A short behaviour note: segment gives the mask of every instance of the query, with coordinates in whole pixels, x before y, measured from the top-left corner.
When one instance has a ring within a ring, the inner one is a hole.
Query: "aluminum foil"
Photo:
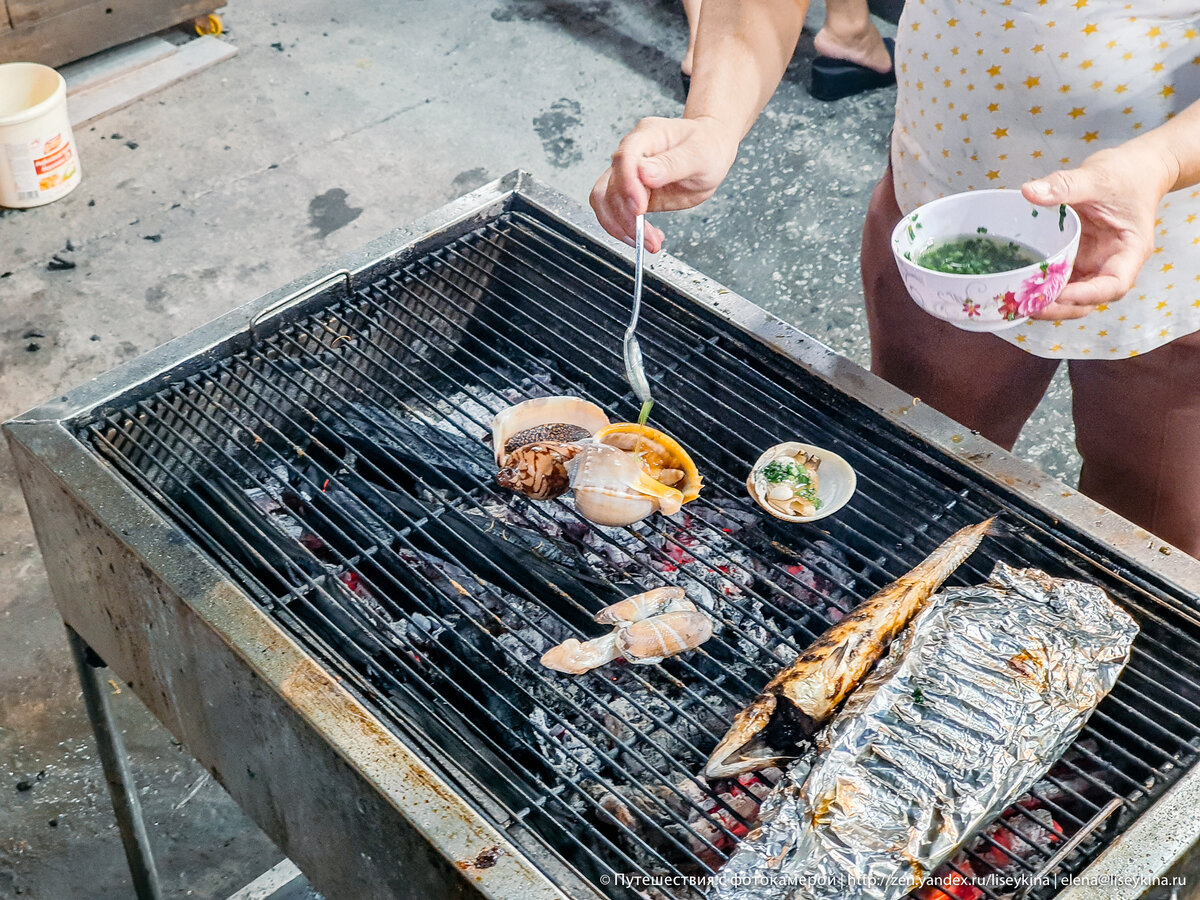
[[[945,590],[919,615],[817,739],[813,751],[793,764],[762,806],[761,819],[716,878],[709,896],[723,900],[895,900],[911,891],[1045,773],[1068,747],[1124,667],[1138,626],[1097,587],[998,563],[986,585]]]

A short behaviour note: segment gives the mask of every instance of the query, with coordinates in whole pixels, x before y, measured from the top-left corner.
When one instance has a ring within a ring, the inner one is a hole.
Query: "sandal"
[[[845,60],[824,56],[816,56],[812,62],[810,96],[825,102],[834,101],[872,90],[896,84],[894,57],[895,49],[893,38],[883,38],[893,62],[892,69],[884,73]]]

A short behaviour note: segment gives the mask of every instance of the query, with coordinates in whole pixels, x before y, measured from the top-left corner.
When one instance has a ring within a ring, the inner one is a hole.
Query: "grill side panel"
[[[162,573],[163,555],[183,545],[182,535],[139,505],[99,466],[85,464],[84,484],[65,482],[44,462],[50,446],[74,443],[52,426],[9,425],[9,441],[57,605],[65,622],[77,631],[325,895],[331,897],[560,898],[564,897],[504,838],[464,804],[452,787],[430,768],[210,566],[181,564],[176,552],[169,581]],[[87,492],[107,513],[100,519],[82,499]],[[495,854],[495,866],[476,870],[474,860]],[[454,861],[437,850],[458,849]]]

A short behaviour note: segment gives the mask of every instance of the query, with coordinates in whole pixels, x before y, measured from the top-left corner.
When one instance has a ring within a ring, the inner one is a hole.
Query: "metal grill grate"
[[[537,505],[496,488],[485,434],[495,411],[528,396],[573,392],[595,401],[619,419],[637,410],[620,375],[620,345],[632,279],[625,263],[517,200],[513,209],[215,364],[86,427],[86,438],[210,552],[255,599],[409,739],[457,762],[520,844],[532,834],[584,877],[702,875],[717,870],[752,822],[765,779],[708,784],[697,775],[735,710],[835,618],[913,565],[956,529],[999,511],[1004,526],[959,572],[958,582],[981,582],[995,558],[1101,584],[1137,617],[1142,628],[1129,668],[1075,744],[1053,771],[950,865],[963,876],[1075,873],[1193,762],[1200,743],[1200,626],[1185,600],[1108,560],[1081,535],[1064,533],[1031,509],[661,285],[649,278],[640,336],[656,397],[655,423],[690,449],[707,481],[702,497],[673,519],[654,517],[628,529],[589,528],[564,501]],[[717,635],[698,651],[653,667],[609,666],[574,679],[547,671],[536,661],[542,650],[569,636],[594,637],[591,612],[619,597],[664,583],[679,583],[720,622]],[[790,438],[836,449],[858,470],[860,490],[848,508],[817,526],[788,527],[760,515],[745,497],[742,479],[761,448]],[[688,898],[695,890],[677,883],[652,887],[652,896]],[[1011,889],[984,885],[976,896],[1009,897]]]

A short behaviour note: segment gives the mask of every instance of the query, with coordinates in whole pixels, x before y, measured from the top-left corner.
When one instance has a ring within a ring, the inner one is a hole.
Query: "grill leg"
[[[78,673],[87,712],[95,738],[138,900],[161,900],[162,894],[137,795],[120,733],[112,718],[107,699],[95,668],[103,664],[80,636],[67,625],[67,636]]]

